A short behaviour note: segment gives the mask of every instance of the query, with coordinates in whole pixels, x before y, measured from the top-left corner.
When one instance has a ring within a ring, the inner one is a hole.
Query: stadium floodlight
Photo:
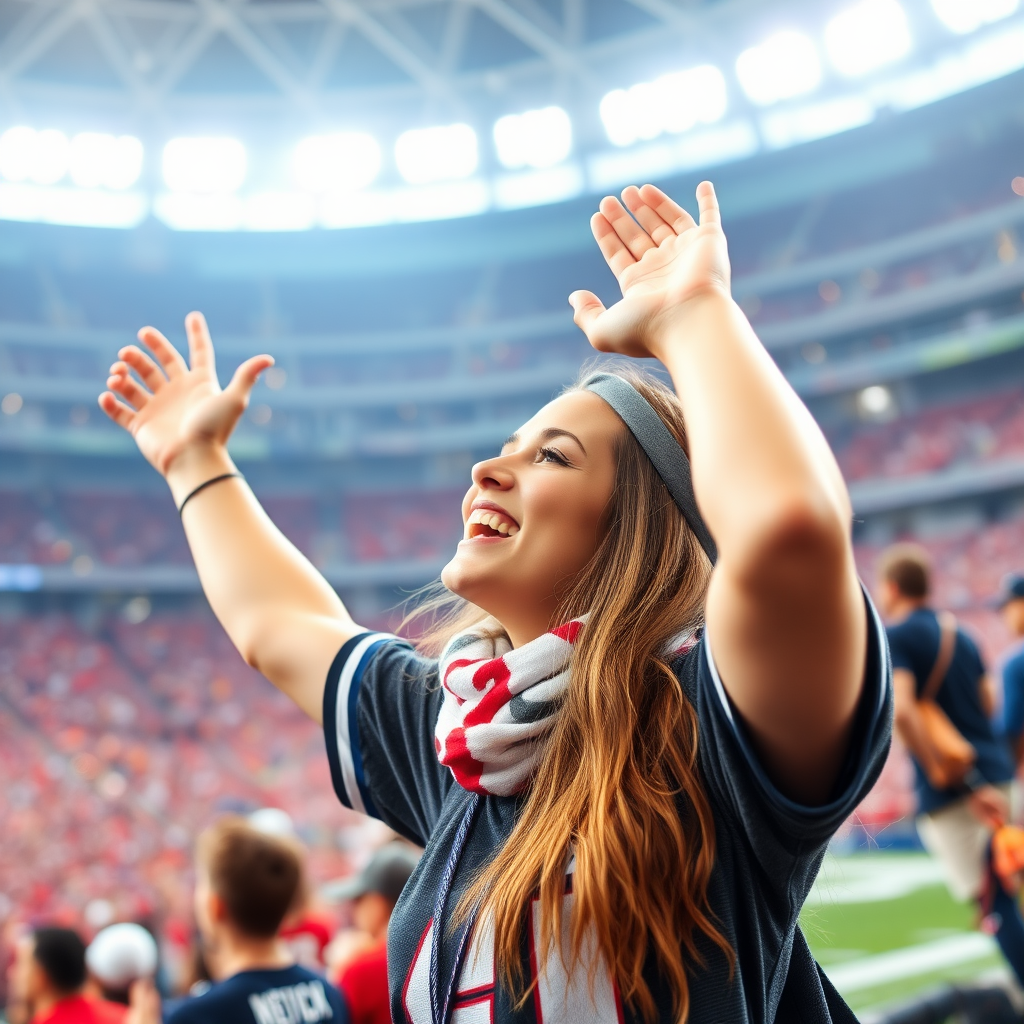
[[[143,158],[143,145],[136,137],[126,135],[118,137],[102,133],[85,132],[77,134],[70,142],[70,175],[73,182],[81,188],[103,187],[115,190],[127,189],[136,183],[141,173]]]
[[[504,115],[494,124],[493,135],[498,157],[501,163],[509,169],[531,167],[540,169],[553,166],[564,161],[572,149],[572,129],[571,120],[565,110],[557,106],[550,106],[545,108],[527,111],[521,114]]]
[[[69,159],[69,141],[64,133],[54,129],[38,131],[26,126],[16,126],[6,131],[0,138],[0,172],[7,180],[17,182],[28,181],[43,185],[51,185],[61,180],[67,174]]]
[[[36,132],[28,126],[17,126],[9,129],[0,136],[0,174],[9,181],[20,182],[29,179],[33,169]]]
[[[314,227],[315,217],[315,198],[306,193],[282,192],[265,192],[247,197],[244,208],[243,223],[247,229],[257,231],[291,231],[306,230]]]
[[[912,41],[906,13],[897,0],[862,0],[831,18],[824,31],[824,42],[831,61],[840,74],[849,77],[861,76],[900,59],[911,50]]]
[[[293,175],[299,187],[308,192],[317,193],[365,188],[377,177],[381,166],[381,152],[377,140],[369,134],[360,132],[343,132],[305,137],[297,144],[293,156]]]
[[[451,179],[467,178],[475,171],[478,163],[477,135],[469,125],[460,123],[450,125],[408,130],[397,138],[395,145],[395,159],[400,175],[411,184],[423,184]]]
[[[721,71],[713,65],[703,65],[691,69],[662,76],[653,83],[658,91],[662,122],[667,132],[681,132],[689,129],[700,123],[708,124],[720,121],[727,111],[728,101],[725,79]]]
[[[811,92],[820,84],[822,72],[817,49],[809,37],[796,31],[787,30],[775,34],[760,44],[742,52],[736,60],[736,73],[742,87],[753,103],[764,106]]]
[[[725,79],[720,70],[712,65],[704,65],[687,70],[667,74],[651,82],[639,83],[629,88],[613,90],[602,99],[599,110],[608,138],[614,145],[625,146],[642,139],[652,139],[665,132],[676,133],[685,131],[700,123],[710,124],[720,120],[727,111],[728,101]]]
[[[46,129],[35,133],[34,150],[30,179],[38,184],[45,185],[55,184],[67,174],[69,166],[69,140],[63,132],[55,129]]]
[[[136,226],[147,216],[149,203],[146,197],[138,191],[113,192],[62,187],[42,186],[26,183],[2,183],[0,187],[0,219],[107,228],[131,228]]]
[[[867,418],[882,419],[889,418],[895,411],[895,403],[893,394],[888,388],[882,385],[872,385],[863,389],[857,396],[857,404],[861,414]]]
[[[247,172],[247,159],[245,147],[239,139],[228,137],[180,137],[169,140],[163,151],[163,174],[166,184],[173,192],[206,194],[234,192],[244,183]]]
[[[958,34],[968,34],[987,24],[1003,19],[1013,14],[1019,8],[1019,0],[931,0],[934,11],[947,28]]]

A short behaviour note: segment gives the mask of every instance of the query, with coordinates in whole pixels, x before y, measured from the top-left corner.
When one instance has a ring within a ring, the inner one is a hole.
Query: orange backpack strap
[[[934,701],[944,681],[950,666],[955,648],[957,632],[957,622],[955,616],[948,612],[943,611],[937,615],[940,632],[940,638],[937,656],[919,699],[923,701]]]

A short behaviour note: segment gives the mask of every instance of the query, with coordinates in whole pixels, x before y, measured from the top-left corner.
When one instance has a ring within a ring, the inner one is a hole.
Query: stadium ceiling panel
[[[688,52],[719,51],[721,28],[757,9],[751,0],[333,0],[0,0],[0,95],[11,112],[43,100],[70,109],[101,99],[130,112],[166,114],[176,106],[209,111],[241,96],[258,105],[262,96],[276,115],[289,107],[306,118],[335,113],[347,99],[449,103],[454,110],[474,106],[482,89],[493,97],[513,88],[600,91],[607,83],[608,62],[683,43]]]

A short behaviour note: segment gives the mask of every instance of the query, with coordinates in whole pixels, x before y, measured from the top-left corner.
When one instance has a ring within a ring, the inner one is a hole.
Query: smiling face
[[[499,456],[477,464],[472,471],[473,482],[463,502],[464,537],[441,577],[447,589],[497,617],[517,647],[548,630],[566,586],[593,557],[605,531],[605,515],[613,490],[616,469],[615,444],[625,426],[604,400],[589,392],[577,391],[561,396],[542,409],[506,442]]]

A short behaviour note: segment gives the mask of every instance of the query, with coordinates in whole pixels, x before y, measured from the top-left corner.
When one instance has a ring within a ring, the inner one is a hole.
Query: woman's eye
[[[557,449],[549,448],[541,448],[538,453],[541,461],[551,461],[563,466],[568,466],[569,462]]]

